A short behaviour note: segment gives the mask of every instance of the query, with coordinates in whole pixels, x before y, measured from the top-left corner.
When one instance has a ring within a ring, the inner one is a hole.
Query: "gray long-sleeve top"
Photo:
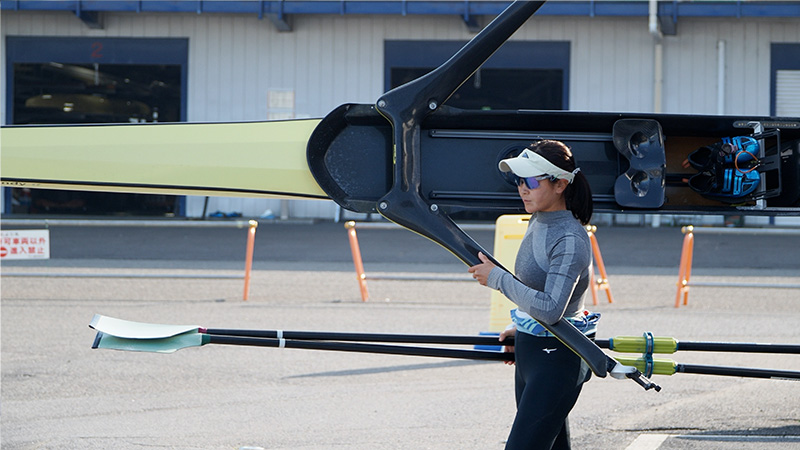
[[[547,324],[554,324],[563,317],[571,317],[582,313],[584,307],[583,296],[589,285],[592,257],[591,243],[586,231],[568,210],[549,212],[540,212],[533,214],[517,255],[514,270],[518,279],[500,268],[494,268],[489,275],[487,285],[500,291],[520,308],[519,310],[528,314],[538,321]]]

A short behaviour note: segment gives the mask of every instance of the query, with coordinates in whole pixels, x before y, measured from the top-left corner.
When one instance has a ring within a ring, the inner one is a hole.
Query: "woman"
[[[589,222],[593,209],[591,192],[588,182],[577,166],[569,147],[559,141],[543,140],[532,144],[517,157],[501,161],[499,167],[502,172],[510,172],[517,178],[519,194],[527,212],[532,214],[529,225],[520,247],[515,264],[515,276],[497,267],[483,254],[478,255],[482,263],[471,267],[469,271],[481,284],[499,290],[519,307],[511,311],[512,323],[500,336],[501,341],[510,336],[515,336],[515,348],[506,347],[506,351],[515,351],[515,382],[517,414],[506,445],[506,449],[570,449],[570,443],[567,416],[577,400],[583,384],[592,376],[588,367],[579,357],[545,329],[538,321],[552,324],[565,317],[590,337],[594,337],[596,317],[589,321],[583,308],[583,296],[589,285],[591,266],[591,243],[583,226]]]

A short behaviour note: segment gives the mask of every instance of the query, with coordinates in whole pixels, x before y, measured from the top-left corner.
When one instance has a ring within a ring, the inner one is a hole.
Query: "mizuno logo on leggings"
[[[549,354],[549,353],[553,352],[557,350],[556,348],[548,349],[550,348],[543,348],[542,351],[543,351]]]

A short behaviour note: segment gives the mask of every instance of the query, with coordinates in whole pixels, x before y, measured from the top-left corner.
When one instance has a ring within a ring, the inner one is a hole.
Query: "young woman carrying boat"
[[[506,445],[506,449],[570,449],[570,442],[567,416],[577,400],[583,384],[592,376],[588,366],[573,352],[545,329],[538,321],[552,324],[564,317],[592,339],[595,333],[597,316],[585,314],[583,297],[589,285],[592,257],[590,240],[583,226],[589,222],[593,211],[591,191],[588,182],[577,166],[569,147],[559,141],[543,140],[532,144],[517,157],[501,161],[498,168],[517,177],[518,191],[527,212],[532,214],[529,225],[518,252],[515,267],[515,276],[497,267],[484,255],[480,254],[481,264],[470,267],[469,272],[483,285],[499,290],[519,307],[511,312],[512,324],[499,338],[515,335],[515,382],[517,413]]]

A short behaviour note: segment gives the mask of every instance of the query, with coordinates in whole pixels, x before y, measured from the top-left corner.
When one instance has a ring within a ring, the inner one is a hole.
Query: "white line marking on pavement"
[[[657,450],[664,441],[672,435],[667,434],[640,434],[625,450]]]
[[[702,440],[726,442],[800,442],[800,436],[796,435],[693,435],[661,434],[641,434],[624,450],[657,450],[666,439],[671,438],[693,440]]]
[[[733,434],[729,435],[674,435],[672,436],[680,439],[697,440],[711,440],[718,441],[741,442],[745,442],[749,441],[754,442],[800,442],[800,435],[736,435]]]

